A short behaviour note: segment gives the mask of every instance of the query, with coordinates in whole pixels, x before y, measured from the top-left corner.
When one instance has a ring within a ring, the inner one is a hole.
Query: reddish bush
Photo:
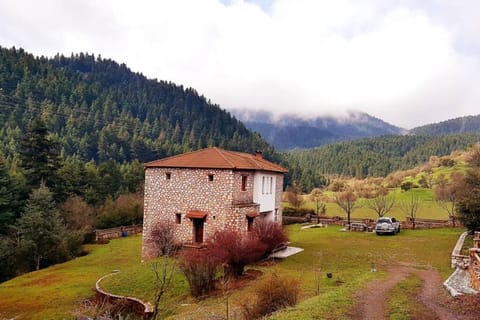
[[[180,268],[185,275],[190,286],[191,294],[196,297],[202,296],[207,294],[214,289],[215,280],[215,276],[220,264],[219,261],[211,257],[209,251],[204,249],[186,249],[180,257],[179,262]]]
[[[280,277],[276,274],[272,274],[264,281],[259,284],[255,290],[255,298],[242,305],[243,314],[246,319],[256,319],[261,318],[283,308],[290,306],[294,306],[297,302],[299,291],[299,284],[297,280],[284,277]]]
[[[242,275],[244,271],[244,267],[248,264],[258,261],[264,256],[267,247],[255,237],[244,237],[238,232],[230,230],[224,230],[216,233],[212,239],[207,245],[208,250],[212,259],[223,262],[225,269],[225,275],[230,276],[237,277]]]
[[[274,222],[265,220],[259,220],[255,225],[254,232],[254,236],[259,239],[261,243],[265,244],[265,250],[264,255],[268,255],[275,249],[280,247],[288,242],[288,238],[283,228],[283,226]]]

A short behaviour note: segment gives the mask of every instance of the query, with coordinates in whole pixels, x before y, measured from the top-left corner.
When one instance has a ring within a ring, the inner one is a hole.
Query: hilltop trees
[[[468,161],[471,167],[467,172],[463,183],[459,191],[459,197],[457,206],[457,210],[459,217],[462,222],[469,230],[476,231],[480,230],[480,146],[476,145],[471,152]]]

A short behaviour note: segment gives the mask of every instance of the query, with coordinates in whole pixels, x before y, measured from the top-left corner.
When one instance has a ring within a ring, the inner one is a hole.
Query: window
[[[247,176],[246,175],[242,175],[242,180],[241,191],[246,191],[247,180]]]
[[[208,181],[213,181],[214,179],[214,175],[213,174],[209,174],[208,177]]]
[[[181,224],[181,213],[176,213],[176,224]]]
[[[273,192],[273,177],[270,177],[270,194],[274,193]]]
[[[262,179],[262,194],[265,194],[265,176],[263,176]]]
[[[166,180],[170,180],[171,178],[171,174],[169,171],[168,174],[167,172],[165,176]]]

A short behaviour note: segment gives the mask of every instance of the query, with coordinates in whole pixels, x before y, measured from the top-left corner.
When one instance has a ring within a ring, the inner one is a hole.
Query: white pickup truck
[[[400,232],[400,222],[398,222],[395,218],[387,217],[382,217],[377,220],[375,228],[375,231],[377,235],[383,234],[388,233],[386,234],[391,234],[393,235]]]

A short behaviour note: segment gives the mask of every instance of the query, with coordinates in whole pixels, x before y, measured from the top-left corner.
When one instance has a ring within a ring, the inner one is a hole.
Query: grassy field
[[[432,190],[424,188],[416,188],[411,190],[421,201],[420,207],[417,216],[417,218],[447,220],[449,215],[435,202]],[[398,205],[401,201],[405,201],[410,196],[410,192],[403,192],[398,188],[391,191],[389,193],[395,197],[396,204],[392,210],[387,215],[392,216],[402,221],[406,220],[405,214],[399,209]],[[377,215],[374,211],[368,208],[365,204],[366,199],[360,198],[358,202],[359,207],[352,212],[351,219],[360,219],[367,218],[376,219]],[[339,206],[332,202],[326,202],[326,214],[329,216],[338,216],[346,218],[345,212],[341,210]],[[308,201],[308,196],[305,196],[306,203],[302,207],[315,210],[315,203],[309,200]]]
[[[99,277],[108,273],[115,269],[121,269],[125,266],[131,266],[138,265],[140,260],[141,236],[118,239],[113,241],[106,245],[89,245],[85,247],[89,254],[79,258],[38,271],[29,273],[0,284],[0,319],[73,319],[73,314],[80,306],[81,301],[94,295],[94,286]]]
[[[373,234],[340,232],[338,227],[334,227],[300,230],[300,225],[292,225],[287,228],[293,246],[302,247],[304,251],[277,264],[248,267],[262,271],[264,275],[272,272],[293,277],[299,280],[301,287],[301,301],[295,308],[291,308],[274,315],[272,319],[304,319],[308,313],[313,318],[336,319],[345,319],[353,295],[365,282],[375,278],[387,276],[384,270],[386,265],[405,263],[422,268],[436,268],[445,279],[450,273],[450,253],[462,229],[406,230],[395,236],[386,236],[378,237]],[[70,319],[79,307],[79,302],[92,296],[95,281],[101,276],[116,268],[121,271],[118,275],[105,279],[104,287],[114,293],[140,297],[152,301],[151,287],[154,280],[151,263],[140,263],[141,236],[135,236],[114,240],[106,245],[87,246],[90,254],[62,264],[18,277],[0,285],[0,318],[33,319]],[[200,300],[190,297],[184,276],[178,273],[174,286],[162,305],[164,319],[202,319],[225,314],[225,296],[221,294]],[[229,294],[230,314],[240,314],[239,305],[253,292],[254,282]],[[321,278],[320,285],[320,295],[315,296],[315,277],[319,269]],[[373,273],[369,271],[373,262],[379,272]],[[331,272],[333,276],[330,280],[325,276],[326,272]]]

